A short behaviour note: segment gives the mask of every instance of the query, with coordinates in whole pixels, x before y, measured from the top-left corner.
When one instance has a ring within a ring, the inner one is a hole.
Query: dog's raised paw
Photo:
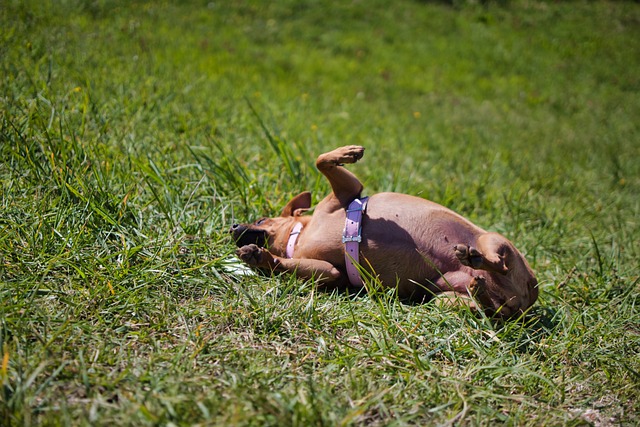
[[[352,145],[348,146],[342,147],[336,150],[338,159],[337,160],[338,163],[355,163],[363,157],[365,148],[361,146]]]

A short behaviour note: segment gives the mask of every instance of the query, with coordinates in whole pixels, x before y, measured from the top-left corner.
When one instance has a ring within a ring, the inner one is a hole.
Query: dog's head
[[[255,244],[260,247],[264,247],[268,248],[275,254],[280,255],[284,255],[290,231],[298,220],[297,218],[311,207],[311,192],[303,192],[291,199],[281,213],[279,217],[271,218],[262,218],[255,222],[250,224],[234,224],[229,231],[238,247],[240,247],[251,244]]]

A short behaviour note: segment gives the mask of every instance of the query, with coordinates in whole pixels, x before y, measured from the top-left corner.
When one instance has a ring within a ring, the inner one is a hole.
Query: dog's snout
[[[246,227],[245,227],[240,224],[235,223],[228,229],[228,233],[237,241],[242,235],[246,230]]]
[[[229,233],[231,233],[235,235],[239,235],[246,231],[247,230],[247,226],[242,224],[233,224],[229,229]]]
[[[245,224],[234,224],[230,227],[229,232],[232,236],[238,246],[240,247],[251,244],[255,244],[261,247],[264,247],[268,239],[267,231],[259,229],[254,229],[250,227]]]

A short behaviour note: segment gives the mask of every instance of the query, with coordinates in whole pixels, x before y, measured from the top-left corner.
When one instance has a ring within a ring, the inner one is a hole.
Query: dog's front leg
[[[316,161],[316,166],[320,172],[322,172],[328,180],[331,186],[338,205],[335,209],[346,208],[351,201],[359,196],[363,188],[362,184],[355,175],[342,166],[343,164],[354,163],[363,157],[364,152],[364,148],[359,146],[345,146],[320,155]]]
[[[330,263],[322,260],[312,259],[281,258],[273,255],[269,251],[254,244],[250,244],[242,247],[237,250],[237,255],[245,262],[253,267],[269,269],[273,271],[293,273],[298,277],[304,279],[315,279],[320,280],[326,283],[336,281],[341,277],[341,273]]]
[[[335,282],[341,277],[341,273],[330,263],[322,260],[312,259],[299,259],[275,258],[276,264],[275,271],[282,271],[294,273],[298,277],[306,280],[309,279],[315,279],[324,283]]]

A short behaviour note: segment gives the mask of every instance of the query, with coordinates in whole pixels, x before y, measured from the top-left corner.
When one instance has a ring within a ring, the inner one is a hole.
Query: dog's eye
[[[265,222],[267,218],[263,218],[259,219],[259,220],[255,222],[255,225],[260,225]]]

